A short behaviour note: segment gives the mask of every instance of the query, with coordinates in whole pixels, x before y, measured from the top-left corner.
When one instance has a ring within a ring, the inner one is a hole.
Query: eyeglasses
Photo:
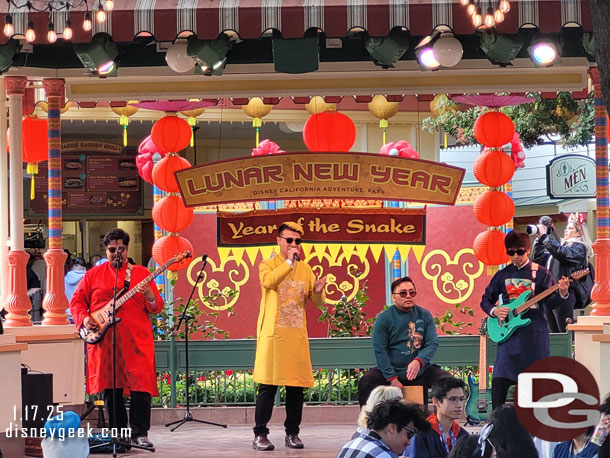
[[[474,450],[472,456],[477,456],[480,452],[480,456],[483,457],[485,453],[486,445],[488,442],[495,450],[495,448],[489,439],[488,439],[490,434],[493,429],[494,425],[490,423],[486,423],[483,427],[480,432],[480,434],[477,445]]]
[[[509,249],[505,252],[510,256],[514,256],[516,254],[520,256],[523,256],[526,252],[526,250],[524,249],[519,249],[515,250]]]
[[[414,290],[404,290],[393,293],[392,294],[400,295],[399,296],[404,298],[409,297],[415,297],[417,294],[418,293]]]
[[[417,432],[417,431],[413,429],[406,426],[398,426],[397,428],[397,432],[400,433],[403,429],[407,431],[407,435],[408,439],[411,439]]]
[[[287,237],[279,236],[279,238],[283,238],[287,243],[287,244],[291,244],[295,241],[296,245],[300,245],[302,241],[302,239],[298,238]]]
[[[106,247],[107,250],[112,254],[113,254],[117,251],[118,247],[114,246],[112,247]],[[125,249],[125,246],[122,246],[123,250]]]
[[[465,397],[461,396],[463,397],[451,396],[453,397],[447,397],[446,399],[451,403],[455,404],[460,403],[464,403],[465,401]]]

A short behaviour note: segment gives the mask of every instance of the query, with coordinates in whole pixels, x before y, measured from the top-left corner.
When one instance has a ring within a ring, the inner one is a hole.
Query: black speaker
[[[21,423],[23,428],[35,428],[39,430],[43,428],[46,420],[56,414],[53,403],[53,374],[47,374],[30,371],[29,373],[25,368],[22,368],[22,375],[21,379],[22,383],[22,410]]]

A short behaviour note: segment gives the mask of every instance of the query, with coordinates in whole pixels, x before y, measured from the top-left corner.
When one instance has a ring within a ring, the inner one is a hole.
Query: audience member
[[[561,442],[554,448],[552,456],[554,458],[597,458],[598,454],[599,446],[591,441],[591,437],[594,431],[594,427],[590,427],[583,433],[572,440]]]
[[[496,458],[496,452],[493,445],[488,438],[490,432],[493,427],[491,424],[486,424],[481,430],[481,434],[466,435],[459,438],[454,446],[449,453],[448,458]]]
[[[417,431],[424,431],[430,428],[418,404],[405,404],[402,400],[393,399],[381,402],[374,407],[367,421],[368,433],[362,434],[358,437],[345,444],[336,458],[396,458],[406,448]]]
[[[493,425],[488,438],[495,448],[498,458],[538,458],[538,453],[530,435],[521,424],[518,419],[513,406],[506,405],[502,405],[493,410],[488,419],[488,423]]]
[[[438,378],[433,384],[431,391],[435,412],[426,418],[432,428],[427,432],[421,432],[416,435],[412,445],[413,449],[408,452],[408,456],[416,458],[439,458],[447,456],[459,438],[468,435],[468,432],[459,425],[456,420],[463,416],[465,398],[464,394],[465,384],[463,380],[450,376]]]
[[[87,265],[84,259],[79,257],[75,257],[72,261],[71,269],[65,276],[64,283],[65,289],[65,293],[69,303],[78,285],[83,278],[85,274],[87,269]],[[66,311],[67,315],[71,322],[73,322],[72,316],[69,307]]]
[[[351,439],[354,439],[363,433],[368,433],[367,423],[370,413],[377,404],[386,400],[395,399],[402,399],[403,397],[402,391],[399,388],[390,386],[377,386],[370,394],[365,405],[362,407],[357,421],[358,427]]]
[[[603,403],[600,407],[601,417],[599,422],[593,434],[591,441],[600,446],[598,456],[600,458],[610,458],[610,395],[608,395]]]

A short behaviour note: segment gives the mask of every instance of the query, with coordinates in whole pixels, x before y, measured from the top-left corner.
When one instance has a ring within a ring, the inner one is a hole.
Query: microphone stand
[[[202,266],[193,287],[187,302],[177,324],[171,332],[175,332],[179,329],[182,322],[184,322],[185,342],[185,368],[186,410],[183,419],[174,421],[164,425],[167,427],[177,424],[177,425],[169,430],[173,432],[182,425],[188,422],[194,422],[212,425],[227,428],[227,425],[193,418],[190,408],[189,383],[189,324],[188,326],[189,320],[194,318],[193,316],[188,314],[188,308],[198,284],[202,280],[204,270],[207,263],[207,255],[202,255]]]
[[[110,261],[115,269],[115,281],[113,289],[112,310],[112,376],[113,380],[112,387],[112,421],[111,428],[117,428],[117,416],[116,401],[117,396],[116,377],[116,326],[121,320],[116,318],[116,302],[118,294],[118,281],[119,271],[123,264],[121,257],[124,250],[119,250],[117,247],[117,251],[112,261]],[[117,458],[117,446],[121,445],[137,449],[146,450],[154,453],[156,449],[141,446],[136,444],[121,442],[118,438],[111,434],[111,438],[112,454],[113,458]],[[106,446],[106,444],[102,443],[91,447],[90,450],[100,447]]]

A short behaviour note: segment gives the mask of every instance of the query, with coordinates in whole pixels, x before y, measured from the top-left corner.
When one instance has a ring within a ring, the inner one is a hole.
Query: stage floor
[[[304,425],[301,430],[300,436],[306,447],[301,450],[287,449],[284,445],[284,431],[282,426],[271,426],[269,438],[276,447],[275,451],[257,452],[252,449],[253,434],[251,425],[229,425],[227,429],[189,422],[173,432],[163,426],[154,425],[149,433],[149,439],[155,444],[156,454],[144,451],[131,451],[119,456],[128,457],[142,457],[149,455],[153,458],[200,458],[257,456],[273,458],[296,457],[319,458],[334,458],[343,445],[350,440],[351,436],[356,429],[356,425]],[[90,455],[93,457],[105,455]]]

